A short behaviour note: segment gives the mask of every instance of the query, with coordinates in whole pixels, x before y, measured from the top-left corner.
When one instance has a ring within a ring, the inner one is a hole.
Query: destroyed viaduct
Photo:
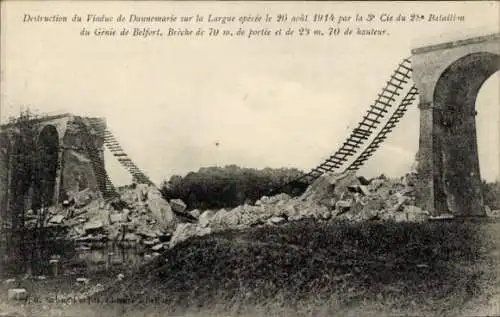
[[[103,148],[104,143],[103,136],[88,123],[88,119],[68,114],[62,114],[43,118],[35,125],[39,131],[37,143],[38,147],[40,163],[45,166],[45,174],[37,176],[41,179],[33,183],[40,184],[40,188],[33,188],[26,200],[34,204],[48,206],[61,201],[68,193],[75,192],[88,188],[96,192],[100,192],[106,189],[106,176],[104,166]],[[9,188],[14,180],[10,177],[9,173],[5,173],[0,181],[0,207],[4,210],[8,209],[12,197],[9,197]],[[8,131],[16,127],[10,125],[3,125],[0,134],[2,141],[2,147],[12,149],[15,143],[7,137]],[[0,170],[9,171],[12,158],[4,154],[8,151],[3,151],[0,157]],[[103,119],[97,119],[103,126],[107,125]]]
[[[422,46],[412,50],[411,65],[412,75],[414,85],[418,91],[420,115],[419,170],[422,194],[419,205],[433,214],[451,213],[457,216],[480,216],[485,214],[480,189],[481,176],[480,175],[475,120],[475,101],[482,84],[492,75],[500,69],[500,33],[454,41],[450,41],[430,46]],[[44,118],[41,123],[38,140],[41,150],[46,153],[41,156],[51,172],[44,176],[38,184],[45,184],[44,188],[34,188],[33,193],[43,193],[43,204],[53,204],[59,202],[65,194],[87,188],[100,192],[106,195],[112,186],[106,174],[103,154],[104,144],[108,147],[118,159],[131,173],[137,182],[151,183],[147,177],[129,160],[115,140],[104,133],[106,126],[104,119],[80,117],[68,114]],[[8,173],[3,173],[0,182],[0,209],[7,210],[9,202],[9,187],[12,181]],[[5,131],[14,127],[5,124],[0,132],[2,147],[12,146],[12,142],[5,139]],[[0,155],[0,170],[9,171],[10,158],[6,155]],[[35,200],[41,198],[30,197]]]

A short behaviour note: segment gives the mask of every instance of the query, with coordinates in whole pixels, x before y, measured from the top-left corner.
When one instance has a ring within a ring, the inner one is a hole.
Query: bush
[[[500,182],[496,181],[491,183],[486,183],[488,182],[484,181],[482,183],[482,190],[484,202],[484,204],[489,206],[491,209],[496,210],[500,209]]]
[[[281,168],[277,169],[267,168],[259,170],[251,168],[244,168],[233,165],[222,167],[210,167],[198,169],[198,172],[190,172],[184,177],[177,175],[172,176],[168,182],[164,182],[161,188],[162,194],[168,199],[180,198],[187,204],[189,209],[231,208],[246,203],[252,203],[264,196],[273,194],[275,189],[280,188],[302,175],[302,172],[296,169],[288,168]]]

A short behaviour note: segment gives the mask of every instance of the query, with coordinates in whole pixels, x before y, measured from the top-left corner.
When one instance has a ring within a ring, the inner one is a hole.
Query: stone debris
[[[241,205],[229,210],[225,209],[215,210],[195,211],[191,212],[199,218],[197,224],[179,224],[169,244],[170,248],[192,236],[197,236],[219,231],[231,229],[241,229],[263,225],[275,225],[303,219],[316,219],[320,221],[335,219],[359,222],[364,221],[390,220],[397,222],[424,222],[430,219],[429,213],[415,206],[415,199],[413,195],[415,191],[415,176],[413,172],[400,179],[393,179],[382,176],[369,180],[356,176],[355,171],[348,171],[344,173],[325,173],[309,186],[300,197],[291,197],[285,193],[270,197],[264,196],[252,205],[248,204]]]
[[[136,230],[136,234],[144,238],[145,239],[153,239],[158,237],[159,236],[159,232],[157,231],[155,231],[147,227],[143,226],[141,226]]]
[[[124,223],[128,222],[128,215],[129,211],[126,209],[125,209],[122,211],[117,213],[113,213],[109,215],[110,219],[109,219],[111,224],[120,223]]]
[[[176,216],[167,201],[165,201],[157,189],[152,188],[148,193],[147,205],[154,217],[160,225],[162,229],[167,230],[173,230],[177,224]],[[145,209],[142,210],[146,211]]]
[[[110,241],[140,243],[145,246],[151,248],[162,242],[168,242],[176,229],[177,225],[182,222],[178,220],[173,208],[177,212],[188,213],[186,204],[179,199],[172,200],[172,207],[165,199],[156,187],[140,184],[118,189],[121,198],[107,202],[89,189],[73,193],[68,193],[68,197],[59,207],[54,206],[43,211],[46,216],[44,221],[47,226],[59,226],[67,228],[67,237],[81,244],[86,243]],[[29,217],[29,225],[36,226],[40,213],[36,214],[33,210]]]
[[[148,240],[142,240],[142,242],[144,245],[152,247],[157,245],[160,241],[158,238],[154,238],[156,239]]]
[[[195,209],[189,212],[189,214],[193,217],[197,219],[199,219],[200,215],[201,215],[201,211],[197,209]]]
[[[490,217],[494,215],[493,214],[491,208],[487,205],[484,206],[484,207],[486,215]]]
[[[78,192],[72,192],[68,193],[70,204],[73,202],[76,208],[80,208],[84,207],[97,198],[98,196],[88,188]]]
[[[85,285],[89,283],[89,279],[88,278],[80,277],[76,279],[76,282],[79,284],[83,284]]]
[[[26,289],[22,288],[17,288],[13,289],[8,289],[8,300],[11,301],[23,301],[27,300],[28,296],[28,293]]]
[[[368,188],[364,185],[359,185],[358,187],[361,193],[366,196],[370,195],[370,192]]]
[[[500,217],[500,210],[492,210],[488,205],[484,205],[485,212],[488,217],[492,217],[496,218]]]
[[[425,211],[418,207],[409,205],[410,206],[405,206],[403,213],[405,213],[407,218],[407,221],[412,222],[423,222],[427,221],[429,217],[429,212]]]
[[[184,213],[187,207],[187,205],[180,199],[173,199],[169,202],[173,211],[177,213]]]
[[[215,210],[205,210],[199,217],[199,224],[201,227],[205,227],[209,226],[210,223],[217,211]]]
[[[162,250],[164,246],[164,244],[162,243],[161,243],[154,245],[151,249],[151,250],[156,251]]]
[[[435,216],[430,216],[429,215],[428,220],[437,220],[435,221],[444,220],[450,220],[455,218],[456,217],[452,214],[443,214]]]
[[[89,222],[84,225],[84,229],[85,233],[94,233],[98,232],[103,231],[103,229],[104,225],[102,221],[92,221],[94,222]]]
[[[286,222],[286,220],[284,218],[280,217],[273,217],[269,219],[268,218],[268,223],[274,225],[280,224]]]
[[[133,233],[126,233],[123,240],[127,241],[136,242],[140,240],[140,238],[137,234]]]
[[[58,224],[62,223],[64,219],[64,215],[56,215],[52,217],[51,217],[49,221],[49,223],[54,224]]]
[[[177,227],[169,243],[170,247],[172,247],[181,242],[191,237],[196,236],[201,236],[209,234],[213,231],[209,228],[204,228],[199,226],[195,224],[187,223],[180,223]]]
[[[354,171],[349,171],[345,173],[337,173],[329,172],[324,174],[311,184],[300,198],[302,201],[315,202],[331,206],[332,199],[336,201],[342,198],[348,191],[348,187],[361,185],[356,176]]]
[[[139,243],[147,249],[146,254],[151,254],[173,246],[193,236],[200,236],[224,230],[242,229],[265,225],[279,225],[291,221],[298,221],[304,219],[315,219],[319,221],[334,219],[353,221],[366,221],[389,220],[397,222],[422,222],[432,219],[428,212],[415,206],[415,173],[410,173],[398,180],[382,176],[371,179],[356,176],[355,170],[342,173],[325,173],[312,183],[301,196],[293,197],[283,193],[271,197],[263,196],[253,204],[247,203],[231,209],[209,210],[189,210],[187,205],[180,199],[172,199],[167,202],[155,187],[141,184],[119,189],[121,199],[107,203],[100,198],[88,200],[95,195],[86,191],[71,196],[68,207],[63,205],[63,209],[74,207],[73,217],[60,217],[67,214],[62,211],[50,210],[51,221],[57,220],[58,224],[70,227],[69,234],[77,242],[116,241]],[[187,215],[197,220],[193,223],[182,222],[177,216],[181,214]],[[488,214],[494,213],[487,209]]]
[[[16,283],[16,279],[14,278],[10,278],[3,281],[4,286],[5,285],[9,286],[10,285],[14,285],[12,284]]]

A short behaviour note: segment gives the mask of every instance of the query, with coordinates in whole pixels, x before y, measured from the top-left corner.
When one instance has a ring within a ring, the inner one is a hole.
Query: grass
[[[124,281],[115,282],[105,274],[93,276],[92,280],[109,286],[103,291],[90,298],[88,303],[66,304],[60,302],[56,304],[44,303],[14,307],[23,312],[23,316],[121,316],[125,317],[182,316],[190,317],[221,316],[284,316],[291,317],[314,316],[473,316],[500,314],[500,286],[498,274],[500,222],[463,220],[450,222],[410,223],[378,222],[352,223],[336,221],[322,222],[308,220],[275,227],[254,228],[242,231],[229,231],[184,241],[126,277]],[[42,297],[51,291],[57,290],[63,293],[73,290],[71,280],[49,280],[28,285],[31,293]]]
[[[255,228],[239,232],[231,231],[188,240],[167,251],[154,261],[143,267],[124,282],[115,284],[95,296],[94,300],[132,304],[137,307],[161,307],[162,312],[178,313],[229,312],[236,315],[259,311],[267,315],[294,311],[293,316],[330,315],[336,313],[369,309],[370,315],[380,311],[382,315],[389,312],[425,315],[444,315],[460,312],[470,302],[484,293],[485,286],[492,278],[492,268],[487,256],[495,246],[482,229],[484,223],[465,222],[417,223],[371,222],[359,223],[302,221],[278,227]]]

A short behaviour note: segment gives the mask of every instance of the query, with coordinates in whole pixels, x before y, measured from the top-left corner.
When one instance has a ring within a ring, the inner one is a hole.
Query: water
[[[143,263],[147,257],[146,254],[141,246],[137,244],[127,245],[119,245],[113,242],[108,242],[106,243],[88,243],[76,245],[74,253],[63,261],[72,265],[76,265],[88,271],[99,271],[105,269],[111,269],[114,267],[121,267],[134,268],[139,266]]]
[[[142,245],[136,243],[123,245],[113,242],[94,242],[76,243],[75,241],[59,239],[45,242],[44,244],[36,244],[29,240],[23,241],[25,255],[23,260],[15,252],[5,253],[0,262],[0,278],[4,278],[16,275],[29,273],[31,275],[36,276],[41,275],[49,277],[54,277],[63,274],[69,274],[79,272],[101,272],[120,268],[133,269],[138,267],[152,257],[151,252],[147,252]]]

